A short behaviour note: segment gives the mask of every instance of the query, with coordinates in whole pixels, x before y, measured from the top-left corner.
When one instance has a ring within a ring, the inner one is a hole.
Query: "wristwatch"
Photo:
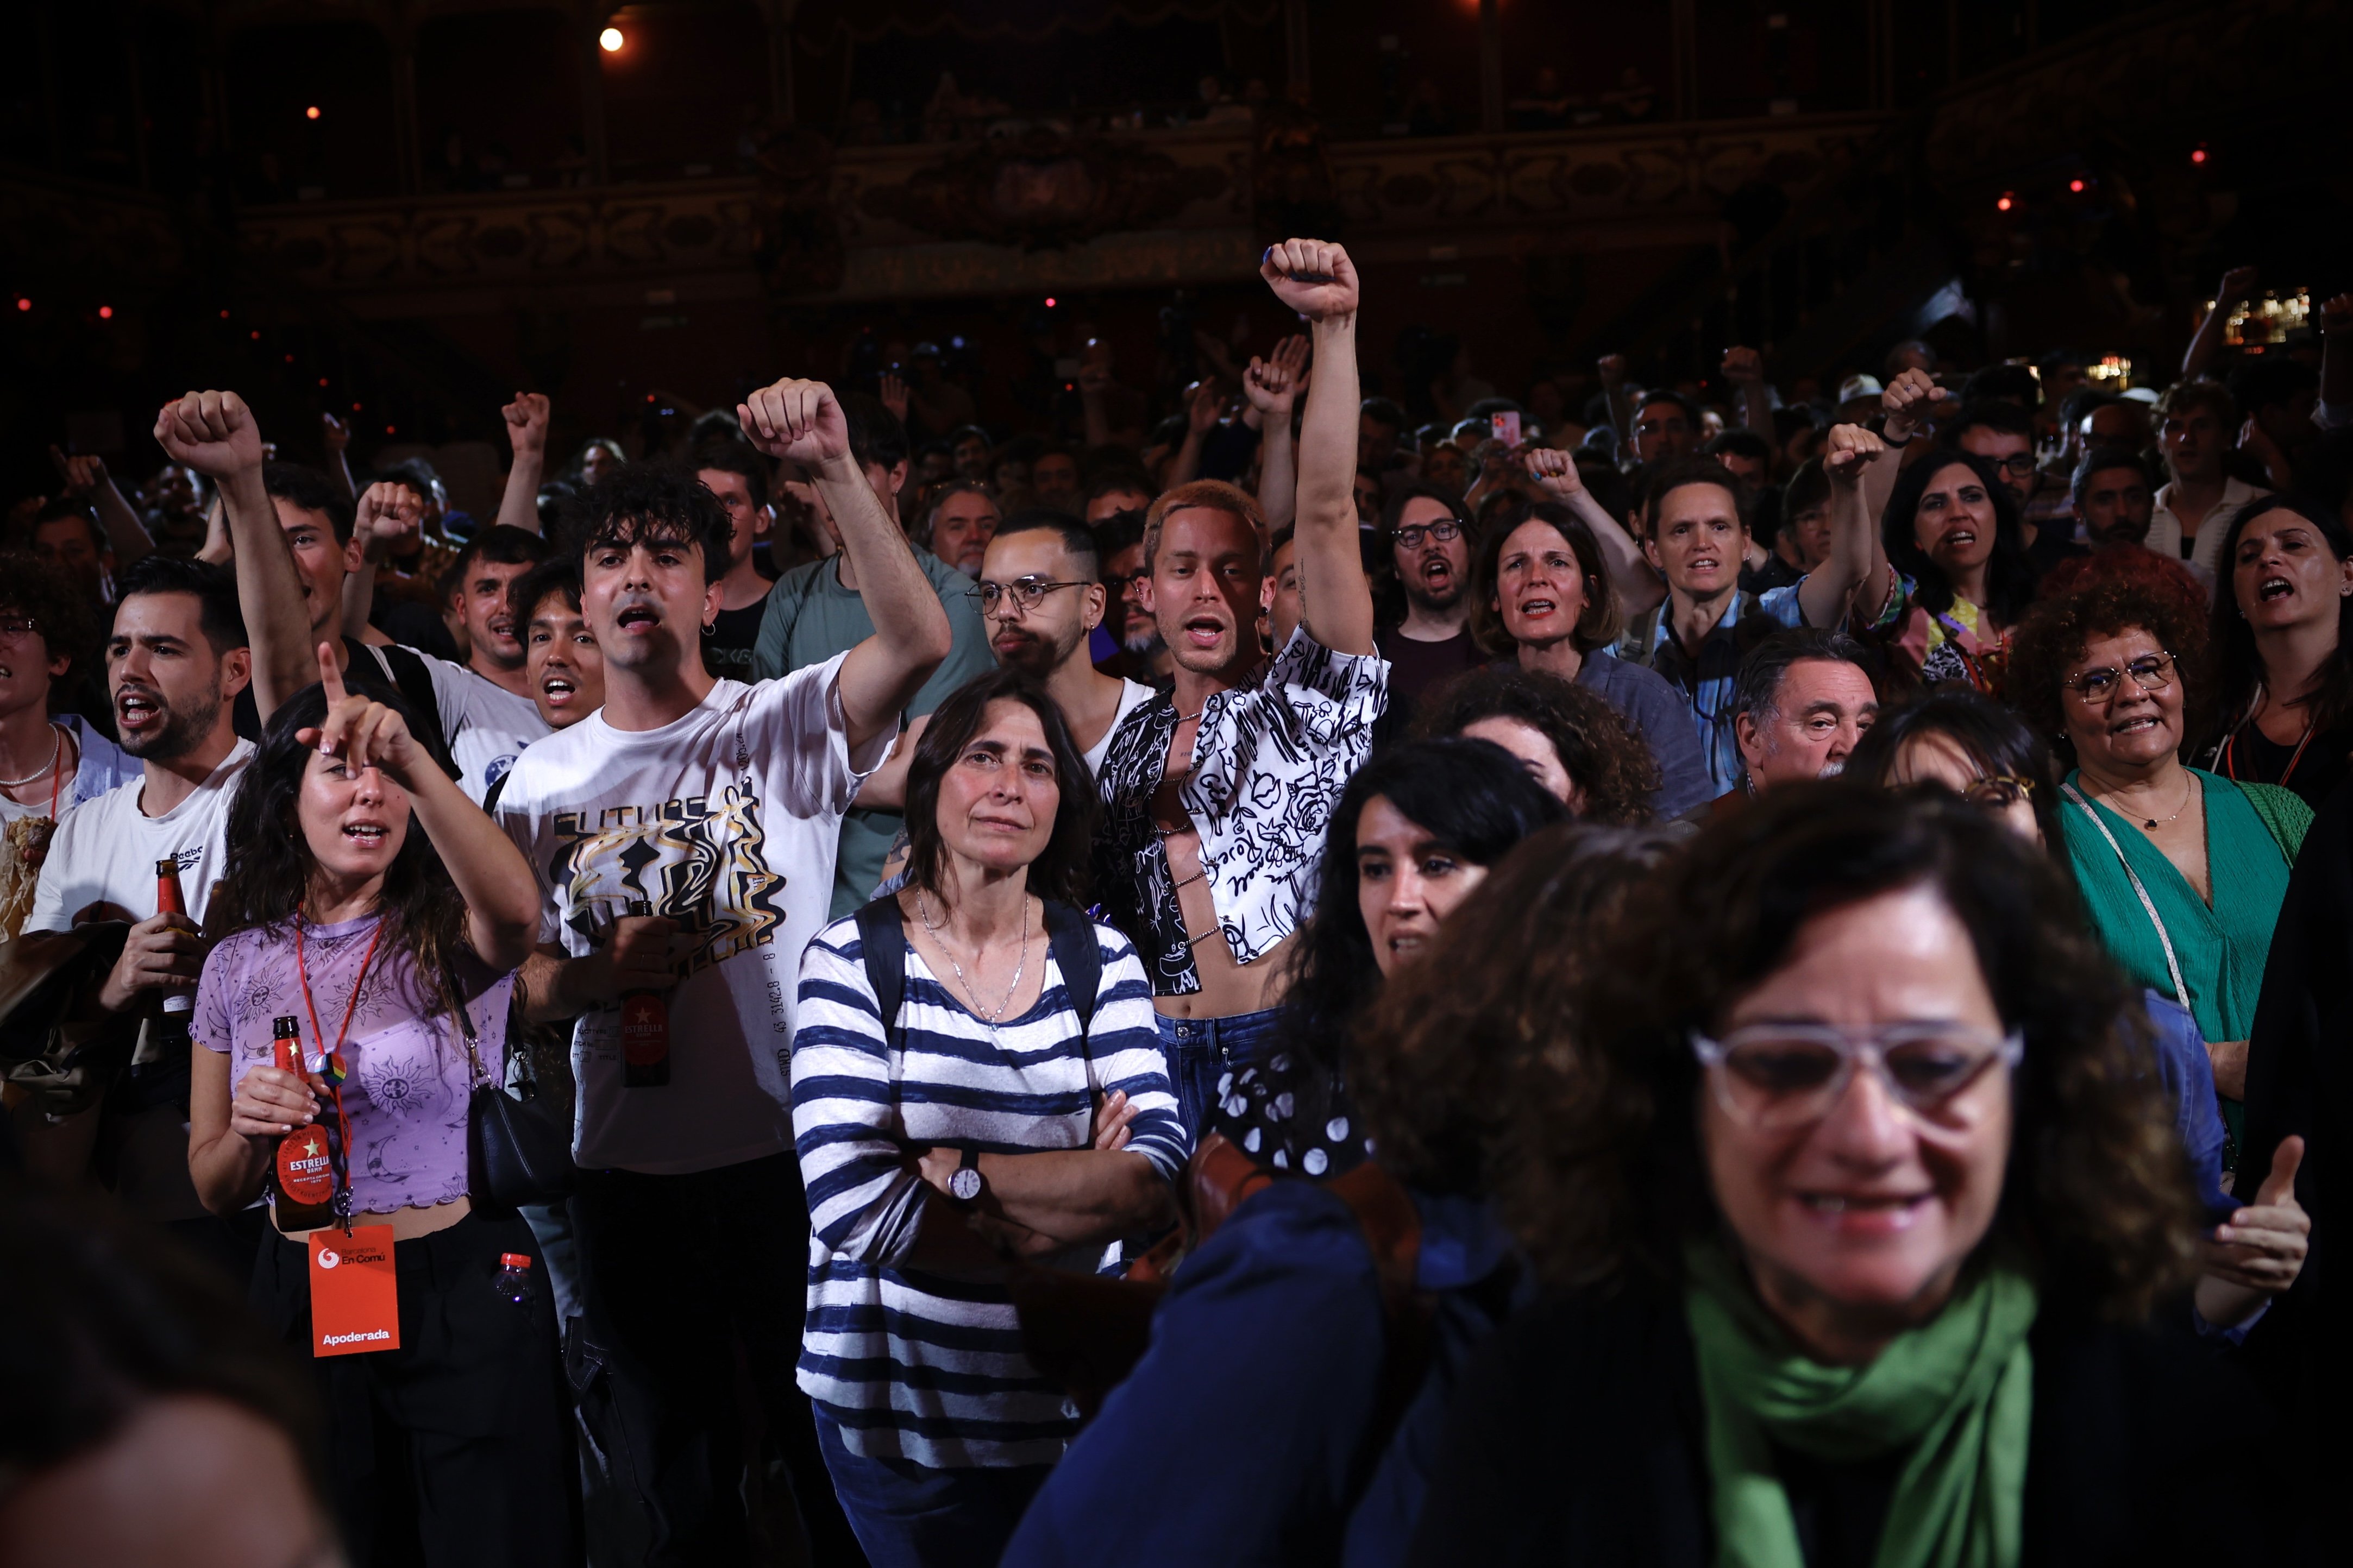
[[[968,1147],[964,1150],[958,1167],[949,1177],[948,1188],[951,1197],[961,1204],[970,1205],[980,1197],[985,1188],[985,1180],[978,1167],[978,1151]]]

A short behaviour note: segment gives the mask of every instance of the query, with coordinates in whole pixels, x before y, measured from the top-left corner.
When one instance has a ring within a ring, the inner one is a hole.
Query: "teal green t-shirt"
[[[834,557],[793,569],[769,593],[754,650],[754,673],[760,679],[776,679],[843,652],[876,633],[860,595],[842,587]],[[972,580],[927,552],[917,550],[915,555],[947,614],[954,638],[951,652],[908,705],[902,721],[931,713],[955,689],[994,667]],[[881,879],[883,861],[903,822],[900,813],[853,808],[845,816],[840,832],[831,917],[840,919],[868,901]]]

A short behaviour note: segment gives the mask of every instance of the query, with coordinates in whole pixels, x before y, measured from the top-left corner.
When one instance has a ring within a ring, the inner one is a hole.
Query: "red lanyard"
[[[2305,731],[2278,780],[2274,781],[2278,786],[2287,786],[2315,731],[2316,721],[2308,719]],[[2236,782],[2238,777],[2235,772],[2235,742],[2238,731],[2234,730],[2225,741],[2220,760],[2223,775]]]
[[[336,1191],[332,1202],[347,1236],[351,1230],[352,1206],[348,1162],[352,1133],[339,1089],[345,1073],[342,1052],[383,929],[380,916],[365,950],[333,1047],[329,1050],[320,1024],[308,979],[302,919],[298,913],[294,929],[299,980],[314,1037],[322,1048],[322,1076],[327,1079],[340,1134],[339,1142],[330,1150]]]

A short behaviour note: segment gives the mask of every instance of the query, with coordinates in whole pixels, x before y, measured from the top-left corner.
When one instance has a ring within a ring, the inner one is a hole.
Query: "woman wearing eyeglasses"
[[[2309,1221],[2288,1186],[2250,1210],[2221,1187],[2227,1139],[2206,1048],[2193,1015],[2164,991],[2144,987],[2141,1001],[2158,1074],[2165,1088],[2201,1205],[2211,1220],[2229,1226],[2238,1239],[2206,1243],[2206,1265],[2195,1298],[2200,1321],[2211,1331],[2236,1336],[2272,1299],[2295,1282],[2308,1245]],[[2068,864],[2051,751],[2013,710],[1966,689],[1947,688],[1883,714],[1849,759],[1845,776],[1889,787],[1939,785],[1986,810],[2018,835]]]
[[[1557,1294],[1499,1331],[1463,1378],[1409,1561],[1434,1564],[1964,1564],[2254,1561],[2290,1535],[2297,1501],[2218,1509],[2205,1469],[2208,1432],[2263,1429],[2230,1368],[2135,1325],[2190,1284],[2199,1214],[2160,1097],[2119,1027],[2132,993],[2084,934],[2056,868],[1978,807],[1841,782],[1773,791],[1669,866],[1596,968],[1573,1073],[1527,1075],[1523,1173],[1506,1198],[1518,1233]]]
[[[2127,974],[2190,1009],[2209,1047],[2225,1121],[2236,1143],[2244,1091],[2246,1048],[2273,932],[2311,810],[2294,793],[2271,785],[2241,783],[2183,765],[2185,737],[2200,731],[2211,703],[2205,625],[2177,600],[2138,583],[2111,579],[2035,606],[2012,642],[2009,695],[2037,730],[2057,736],[2074,766],[2060,786],[2059,819],[2064,847],[2093,924]]]
[[[1482,647],[1523,669],[1550,674],[1598,692],[1615,707],[1649,749],[1663,780],[1653,807],[1659,818],[1675,817],[1714,797],[1715,790],[1687,703],[1663,675],[1609,652],[1620,629],[1619,603],[1593,531],[1568,506],[1545,500],[1506,516],[1482,539],[1472,572],[1470,623]]]

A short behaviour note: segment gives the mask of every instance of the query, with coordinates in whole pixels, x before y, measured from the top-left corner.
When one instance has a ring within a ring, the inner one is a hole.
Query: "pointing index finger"
[[[335,650],[330,643],[322,642],[317,648],[322,689],[331,710],[344,701],[348,694],[341,669],[334,657]]]

